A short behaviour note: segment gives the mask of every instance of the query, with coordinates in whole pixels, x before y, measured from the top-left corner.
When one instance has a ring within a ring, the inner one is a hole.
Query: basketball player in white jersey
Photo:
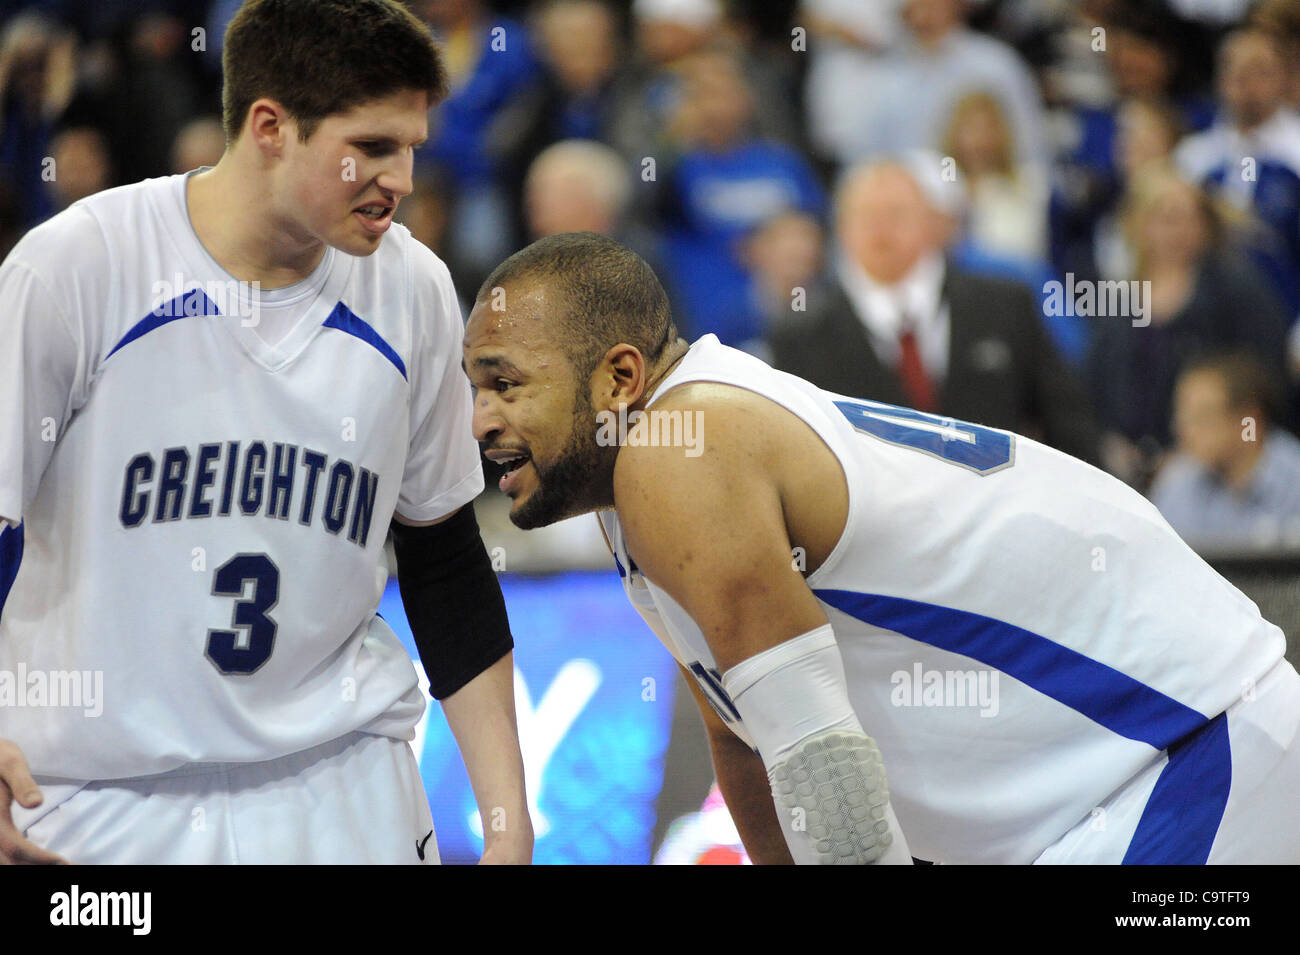
[[[25,236],[0,270],[0,515],[6,522],[0,555],[0,852],[5,861],[192,863],[425,863],[439,860],[426,796],[410,744],[424,705],[412,661],[376,610],[387,578],[383,544],[392,520],[402,595],[434,696],[442,700],[483,811],[504,811],[505,827],[487,834],[483,862],[528,862],[532,847],[512,695],[512,642],[501,594],[469,503],[482,489],[480,456],[470,433],[470,392],[458,367],[463,329],[448,269],[391,217],[411,186],[413,147],[428,136],[427,112],[444,92],[443,63],[426,27],[393,0],[251,0],[230,23],[224,50],[227,151],[216,167],[110,190],[82,201]]]
[[[597,510],[631,600],[680,663],[707,723],[718,780],[750,855],[758,862],[908,862],[912,857],[950,863],[1191,863],[1300,861],[1300,678],[1283,657],[1284,635],[1188,548],[1144,498],[1097,469],[1017,434],[824,392],[707,336],[690,345],[676,336],[663,290],[644,261],[609,239],[578,232],[544,239],[506,260],[484,284],[466,329],[465,366],[475,390],[474,430],[488,457],[503,463],[513,522],[524,529]]]

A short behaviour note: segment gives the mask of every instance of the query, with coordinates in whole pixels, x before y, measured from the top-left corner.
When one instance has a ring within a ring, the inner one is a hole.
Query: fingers
[[[43,796],[30,772],[28,765],[22,753],[15,744],[7,740],[0,740],[0,785],[7,787],[9,793],[23,807],[29,809],[39,806],[43,800]],[[8,807],[8,799],[4,799],[5,811]]]
[[[7,786],[0,782],[0,865],[45,865],[68,864],[67,860],[54,853],[39,847],[22,836],[13,823],[10,805],[11,794]]]
[[[62,857],[38,846],[23,837],[14,824],[10,802],[15,799],[22,807],[29,809],[39,806],[44,797],[32,776],[26,761],[18,747],[9,740],[0,740],[0,865],[17,864],[36,865],[69,864]]]

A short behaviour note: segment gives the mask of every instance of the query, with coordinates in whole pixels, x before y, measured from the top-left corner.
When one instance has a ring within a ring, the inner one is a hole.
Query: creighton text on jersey
[[[328,532],[337,536],[346,529],[347,540],[366,547],[381,475],[340,458],[331,462],[324,453],[288,443],[254,440],[241,447],[241,441],[203,443],[194,448],[174,447],[157,454],[142,452],[131,457],[125,467],[119,517],[124,528],[131,529],[149,521],[156,523],[186,519],[260,514],[286,521],[293,517],[307,527],[318,519]]]

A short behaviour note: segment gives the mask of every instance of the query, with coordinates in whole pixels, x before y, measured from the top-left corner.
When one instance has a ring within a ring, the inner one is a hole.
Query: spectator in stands
[[[747,348],[770,362],[773,357],[768,342],[776,329],[793,322],[797,315],[822,310],[828,291],[825,273],[825,233],[820,221],[816,217],[796,211],[784,211],[763,222],[745,242],[744,259],[752,277],[750,299],[757,325],[764,330],[765,340],[751,342]]]
[[[413,177],[412,192],[401,200],[395,218],[408,228],[414,237],[446,260],[449,251],[447,242],[451,200],[446,177],[438,174],[436,170],[423,170]]]
[[[1163,466],[1151,490],[1152,500],[1175,529],[1190,542],[1205,547],[1238,548],[1300,543],[1300,440],[1273,424],[1272,414],[1277,398],[1271,374],[1259,359],[1248,353],[1213,353],[1188,364],[1178,378],[1175,393],[1173,426],[1177,437],[1177,454]]]
[[[1106,469],[1144,489],[1169,445],[1172,392],[1175,379],[1188,360],[1210,350],[1238,347],[1248,348],[1269,366],[1279,381],[1284,380],[1286,317],[1280,302],[1260,274],[1234,244],[1227,211],[1198,187],[1157,166],[1139,174],[1124,213],[1124,224],[1136,254],[1136,268],[1131,278],[1141,283],[1146,315],[1131,319],[1125,316],[1096,318],[1094,349],[1089,361],[1089,384],[1106,436],[1103,448]]]
[[[1058,270],[1095,280],[1102,272],[1103,264],[1095,259],[1098,229],[1105,220],[1109,229],[1123,197],[1125,172],[1122,166],[1125,115],[1132,103],[1151,104],[1153,109],[1172,111],[1178,131],[1206,129],[1214,120],[1213,102],[1190,83],[1180,40],[1184,37],[1177,20],[1158,4],[1092,3],[1087,5],[1097,18],[1089,21],[1090,43],[1104,40],[1104,58],[1110,89],[1102,102],[1079,106],[1068,115],[1073,127],[1073,145],[1057,170],[1057,185],[1052,208],[1052,259]],[[1099,28],[1104,31],[1099,37],[1090,31]],[[1097,55],[1096,45],[1089,45],[1093,56]]]
[[[1285,100],[1291,109],[1300,109],[1300,0],[1260,0],[1251,10],[1249,23],[1274,37],[1283,53],[1287,74]]]
[[[447,265],[454,279],[468,272],[457,258],[458,244],[450,238],[450,219],[453,202],[448,177],[435,166],[417,170],[412,181],[412,192],[401,200],[394,218],[407,227],[414,238],[435,252]],[[471,308],[478,287],[455,284],[462,315],[467,315]]]
[[[505,182],[512,191],[512,207],[522,210],[524,174],[544,148],[563,140],[611,140],[616,107],[616,84],[625,61],[616,14],[604,0],[548,0],[535,17],[538,51],[544,68],[538,79],[518,97],[500,126]],[[522,218],[516,245],[526,244],[527,237]]]
[[[1015,147],[1006,113],[996,96],[984,91],[974,91],[963,96],[954,107],[943,138],[943,154],[954,159],[966,189],[966,233],[969,240],[988,253],[1035,264],[1043,263],[1047,254],[1047,223],[1048,185],[1040,164],[1016,162]]]
[[[777,330],[772,341],[775,365],[831,390],[1026,433],[1085,460],[1097,460],[1096,434],[1085,395],[1045,334],[1034,295],[1020,284],[966,272],[945,258],[960,202],[956,185],[945,180],[939,157],[883,161],[853,168],[840,184],[835,203],[835,231],[841,253],[834,265],[835,284],[823,308]]]
[[[178,133],[171,150],[171,171],[176,174],[207,166],[215,166],[224,153],[226,144],[225,133],[220,119],[214,116],[201,116],[188,122]]]
[[[631,176],[623,161],[612,148],[590,140],[571,140],[551,145],[530,166],[525,182],[525,212],[531,240],[558,233],[574,231],[589,231],[613,237],[618,235],[631,193]]]
[[[634,179],[623,158],[612,147],[590,140],[568,140],[551,145],[535,159],[525,178],[523,207],[529,241],[563,232],[589,231],[612,237],[636,251],[660,274],[662,258],[659,237],[630,215]]]
[[[429,23],[443,45],[451,92],[431,118],[429,142],[417,152],[417,169],[434,163],[448,178],[455,198],[451,223],[465,271],[456,276],[458,287],[475,286],[497,263],[512,251],[516,231],[512,200],[518,191],[503,181],[504,142],[515,138],[499,129],[497,124],[512,118],[510,107],[540,75],[530,35],[520,21],[495,15],[483,0],[416,0],[410,4],[412,11]]]
[[[1104,279],[1129,279],[1136,268],[1135,252],[1122,226],[1120,212],[1128,199],[1133,183],[1143,170],[1171,162],[1174,149],[1182,135],[1180,115],[1173,107],[1158,101],[1131,98],[1120,105],[1118,112],[1118,134],[1115,142],[1118,202],[1098,219],[1093,238],[1094,273]]]
[[[111,161],[105,137],[96,129],[88,126],[67,128],[57,135],[51,143],[54,175],[46,185],[56,212],[61,211],[81,199],[108,188],[112,181]]]
[[[742,347],[745,342],[761,338],[763,330],[750,308],[750,277],[743,259],[742,243],[755,227],[779,212],[792,208],[820,216],[825,196],[808,162],[790,147],[759,138],[753,132],[755,97],[735,56],[725,49],[714,49],[693,55],[681,68],[684,95],[672,121],[675,136],[684,144],[684,152],[665,176],[663,217],[666,230],[664,258],[669,281],[677,292],[676,307],[688,338],[713,332],[726,344]]]
[[[877,90],[889,81],[887,54],[902,37],[901,0],[877,0],[867,3],[856,0],[802,0],[794,22],[807,30],[808,73],[803,90],[809,138],[814,149],[824,158],[840,165],[851,163],[859,154],[864,90]]]
[[[1005,112],[996,97],[981,90],[965,95],[956,106],[944,136],[945,161],[955,162],[956,181],[963,187],[965,201],[959,231],[948,251],[951,262],[964,270],[1023,282],[1044,299],[1056,277],[1047,258],[1047,238],[1049,187],[1041,165],[1014,162],[1015,150]],[[1041,309],[1041,315],[1057,349],[1072,366],[1079,367],[1087,354],[1089,329],[1083,318],[1057,310]]]
[[[612,86],[623,56],[618,20],[611,7],[601,0],[553,0],[541,9],[537,19],[540,50],[545,66],[543,77],[537,86],[544,94],[537,103],[545,113],[546,137],[541,147],[563,139],[605,139],[611,116]]]
[[[887,81],[862,99],[861,134],[855,154],[859,157],[912,149],[940,150],[946,124],[956,104],[971,91],[983,90],[995,96],[1005,111],[1015,144],[1013,163],[1047,166],[1051,160],[1040,94],[1030,70],[1012,48],[993,37],[973,31],[964,24],[964,0],[905,0],[902,11],[907,33],[888,60]]]
[[[24,228],[33,226],[56,212],[50,192],[45,187],[46,159],[49,155],[50,140],[75,91],[76,37],[60,30],[53,22],[34,12],[26,12],[10,20],[0,35],[0,177],[11,184]]]
[[[1273,280],[1292,317],[1300,308],[1300,116],[1285,104],[1287,73],[1283,56],[1274,36],[1250,27],[1231,33],[1220,47],[1217,81],[1223,115],[1213,128],[1182,141],[1174,156],[1183,173],[1240,209],[1250,211],[1270,229],[1270,243],[1255,250],[1256,259]]]
[[[100,108],[104,110],[103,119],[118,173],[126,183],[171,173],[171,147],[183,126],[201,112],[213,112],[216,105],[203,99],[203,67],[192,49],[189,28],[178,16],[151,11],[122,24],[118,32],[118,72]]]
[[[781,143],[799,144],[802,127],[793,107],[794,91],[786,85],[779,71],[769,62],[748,53],[728,25],[723,0],[633,0],[635,51],[630,72],[619,84],[615,120],[609,142],[631,161],[639,164],[644,157],[657,157],[661,163],[681,146],[672,127],[683,96],[682,73],[696,55],[714,46],[727,45],[738,59],[747,86],[756,93],[764,108],[753,116],[758,135]]]

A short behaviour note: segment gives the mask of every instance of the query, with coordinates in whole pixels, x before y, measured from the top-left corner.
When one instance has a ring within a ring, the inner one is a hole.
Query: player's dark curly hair
[[[237,140],[252,103],[263,96],[279,102],[296,121],[300,140],[307,141],[324,118],[374,99],[409,89],[426,91],[434,104],[447,94],[445,63],[428,27],[396,0],[247,0],[235,15],[225,33],[223,52],[223,122],[228,142]]]
[[[539,279],[559,293],[566,306],[563,313],[552,317],[558,341],[577,371],[581,388],[610,347],[622,343],[635,346],[652,365],[678,337],[666,292],[652,269],[637,253],[614,240],[593,232],[572,232],[544,237],[510,256],[491,273],[480,288],[478,299],[489,299],[495,289]]]

